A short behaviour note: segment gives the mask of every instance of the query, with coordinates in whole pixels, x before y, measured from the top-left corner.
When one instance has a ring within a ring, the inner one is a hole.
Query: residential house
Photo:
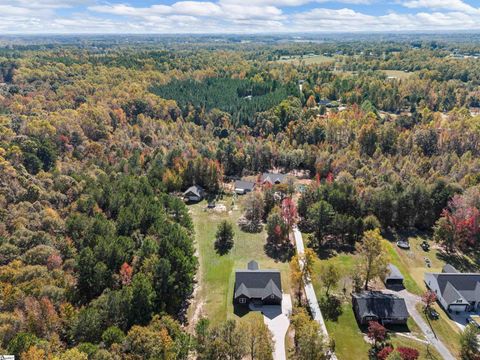
[[[371,321],[376,321],[385,325],[389,324],[406,325],[409,315],[404,298],[397,297],[397,295],[385,293],[377,291],[364,291],[364,292],[352,294],[352,304],[355,316],[359,324],[366,325]]]
[[[247,270],[236,270],[235,275],[234,296],[233,303],[247,306],[251,302],[257,305],[281,305],[282,299],[281,275],[279,270],[263,270],[259,269],[258,263],[252,260],[248,264]]]
[[[197,202],[202,201],[205,195],[205,192],[203,188],[197,185],[194,185],[190,187],[183,193],[184,200],[188,202]]]
[[[424,280],[427,287],[437,295],[437,300],[447,312],[457,312],[476,311],[480,310],[480,273],[459,273],[452,265],[443,267],[442,273],[424,273]]]
[[[263,173],[261,179],[261,183],[264,184],[268,183],[272,185],[281,184],[281,183],[285,183],[287,179],[287,176],[284,174],[267,173]]]
[[[238,181],[235,181],[234,190],[237,194],[242,195],[250,192],[253,191],[254,188],[256,184],[253,182],[240,180],[236,180]]]

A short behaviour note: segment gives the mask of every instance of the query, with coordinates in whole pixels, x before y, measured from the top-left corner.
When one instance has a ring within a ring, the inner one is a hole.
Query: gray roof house
[[[238,194],[242,195],[252,191],[256,185],[255,182],[246,181],[240,180],[236,180],[234,186],[234,191]]]
[[[427,287],[432,291],[436,293],[438,302],[442,305],[445,310],[449,312],[460,312],[480,310],[480,273],[461,273],[452,267],[444,267],[443,271],[447,270],[453,272],[431,273],[424,273],[424,280]]]
[[[263,173],[261,178],[261,182],[262,184],[269,183],[272,185],[283,183],[286,181],[287,176],[284,174],[267,173]]]
[[[358,322],[363,325],[367,325],[371,321],[377,321],[385,325],[388,324],[395,324],[402,325],[406,324],[409,317],[409,314],[406,305],[405,300],[393,294],[384,293],[377,291],[364,291],[364,292],[352,294],[352,304],[355,315]]]
[[[250,261],[246,270],[236,270],[235,275],[234,295],[233,304],[247,305],[251,302],[257,305],[280,305],[282,301],[281,275],[279,270],[260,270],[257,261]]]
[[[446,264],[442,269],[442,273],[459,273],[459,272],[456,268],[449,264]]]
[[[390,263],[387,267],[388,270],[387,275],[384,280],[385,285],[388,287],[403,287],[403,282],[404,278],[400,271],[395,265],[391,264]]]
[[[184,200],[190,202],[197,202],[203,200],[205,193],[204,189],[198,185],[194,185],[190,187],[183,193]]]

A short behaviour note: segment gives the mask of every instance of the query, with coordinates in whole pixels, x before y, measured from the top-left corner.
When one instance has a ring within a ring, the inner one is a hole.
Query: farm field
[[[407,79],[413,75],[415,73],[411,72],[407,72],[399,70],[379,70],[384,73],[388,76],[397,78],[401,80],[406,79]]]
[[[316,55],[308,56],[310,55],[307,55],[303,56],[283,56],[276,62],[286,63],[299,64],[303,62],[306,65],[318,64],[322,64],[332,62],[332,63],[336,61],[334,57],[327,56],[321,55]]]
[[[266,236],[265,231],[254,234],[242,232],[237,225],[237,220],[242,215],[241,204],[241,197],[237,207],[232,207],[232,197],[225,197],[223,201],[216,202],[219,204],[224,204],[227,208],[227,212],[222,214],[205,211],[207,203],[203,202],[189,207],[194,223],[196,244],[198,251],[200,266],[199,272],[200,280],[196,302],[189,310],[189,319],[207,316],[214,325],[230,318],[240,318],[233,313],[232,297],[233,299],[234,275],[235,269],[245,269],[249,260],[255,260],[259,263],[260,269],[279,269],[282,274],[282,286],[284,292],[289,292],[289,264],[276,262],[265,254],[264,247]],[[215,235],[218,224],[223,220],[228,220],[235,226],[234,246],[230,253],[221,256],[217,254],[214,248]]]

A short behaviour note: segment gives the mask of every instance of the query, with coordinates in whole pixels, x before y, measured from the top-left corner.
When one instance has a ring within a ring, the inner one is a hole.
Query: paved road
[[[264,322],[267,326],[272,334],[274,342],[274,360],[286,360],[285,339],[286,334],[290,325],[289,317],[292,311],[292,304],[290,295],[286,294],[283,294],[281,309],[280,306],[262,306],[262,312],[264,316]]]
[[[315,292],[312,284],[310,280],[306,278],[305,283],[305,292],[313,318],[319,325],[324,337],[325,341],[328,341],[329,337],[322,313],[321,312]],[[298,228],[294,226],[293,231],[296,245],[297,253],[300,255],[305,253],[304,246],[302,235]],[[330,354],[332,359],[336,360],[337,359],[335,354]],[[304,265],[302,261],[299,265],[303,268]]]
[[[408,311],[410,315],[414,320],[420,328],[424,334],[428,342],[430,342],[445,360],[455,360],[455,358],[450,352],[446,346],[438,339],[432,331],[429,325],[418,311],[416,305],[422,301],[420,297],[411,293],[404,289],[403,291],[396,292],[385,290],[387,292],[395,293],[399,295],[404,298],[407,306]]]

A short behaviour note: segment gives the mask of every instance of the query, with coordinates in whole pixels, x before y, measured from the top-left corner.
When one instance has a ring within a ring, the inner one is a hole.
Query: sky
[[[207,1],[139,0],[0,0],[0,34],[33,34],[134,33],[269,33],[324,32],[367,32],[480,30],[480,0],[339,0],[335,1],[323,0],[213,0]]]

